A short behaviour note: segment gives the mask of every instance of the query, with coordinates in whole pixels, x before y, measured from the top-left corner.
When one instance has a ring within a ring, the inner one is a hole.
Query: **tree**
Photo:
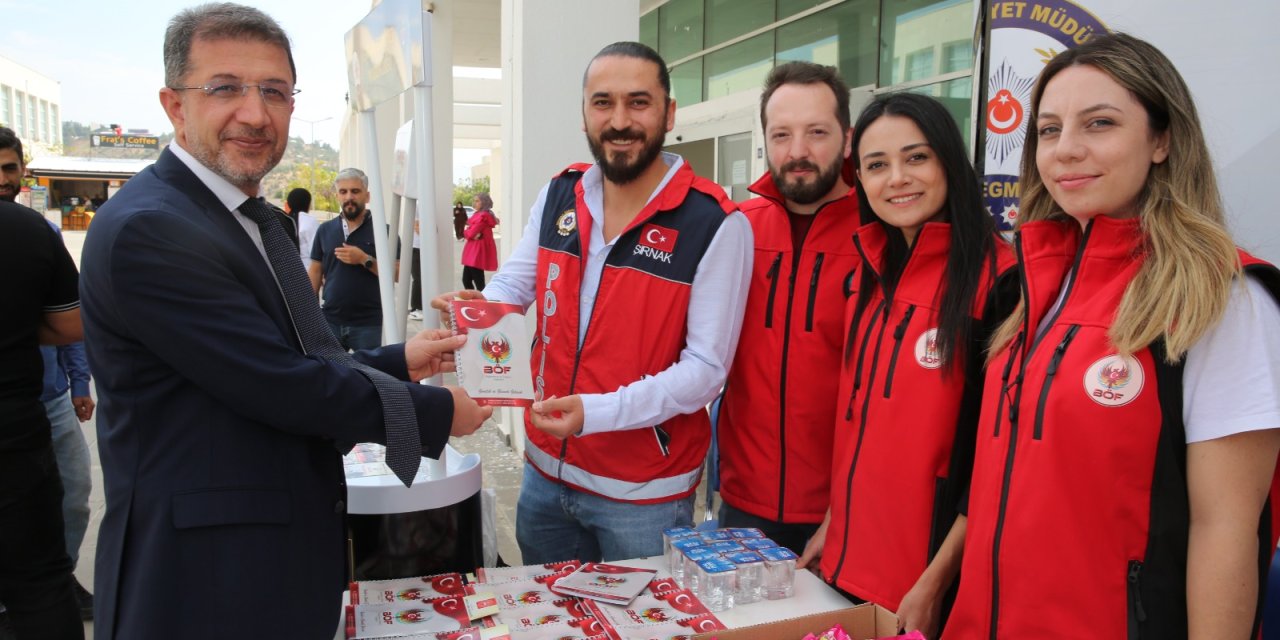
[[[63,140],[69,140],[79,138],[87,138],[91,133],[91,127],[76,121],[64,120],[62,125],[63,129]]]
[[[327,144],[308,144],[298,136],[290,136],[287,151],[273,170],[263,178],[261,190],[269,200],[278,204],[283,204],[289,190],[300,187],[312,192],[312,211],[322,211],[333,212],[339,209],[333,185],[338,157],[337,151]]]
[[[470,206],[473,200],[476,195],[483,192],[487,193],[490,192],[490,178],[486,176],[478,179],[466,179],[460,180],[454,184],[452,203],[460,202],[465,205]]]
[[[295,164],[291,173],[286,175],[286,182],[281,195],[282,201],[292,189],[303,187],[312,193],[312,209],[318,211],[338,211],[337,195],[334,185],[337,173],[320,162],[312,164]]]

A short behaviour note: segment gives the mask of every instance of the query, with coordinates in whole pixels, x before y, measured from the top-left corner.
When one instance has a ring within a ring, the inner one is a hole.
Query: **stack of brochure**
[[[592,599],[619,605],[626,605],[645,589],[656,576],[656,571],[603,563],[585,563],[574,572],[560,579],[553,584],[553,590],[559,593]]]

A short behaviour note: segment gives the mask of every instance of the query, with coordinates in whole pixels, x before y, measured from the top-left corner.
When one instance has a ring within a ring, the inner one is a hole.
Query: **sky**
[[[162,37],[170,17],[182,8],[202,3],[198,0],[183,2],[151,0],[44,0],[0,0],[0,15],[7,16],[0,54],[62,83],[62,119],[86,123],[116,123],[125,128],[146,129],[157,134],[173,130],[157,99],[163,83]],[[343,97],[348,91],[344,39],[345,33],[369,12],[369,0],[253,0],[249,3],[276,19],[291,37],[300,93],[296,98],[291,134],[310,141],[313,129],[315,139],[337,146],[341,123],[347,108]],[[475,154],[463,154],[462,167],[455,158],[454,176],[467,176]]]
[[[0,40],[0,54],[61,82],[64,120],[119,124],[126,128],[148,128],[154,133],[173,131],[158,101],[158,91],[163,84],[162,38],[168,21],[181,7],[197,5],[153,0],[112,1],[54,0],[38,3],[27,0],[0,0],[0,11],[14,19],[6,20],[6,36]],[[250,3],[278,20],[290,36],[299,78],[294,118],[318,121],[329,116],[332,120],[315,123],[315,138],[336,145],[347,86],[344,45],[344,33],[367,14],[370,4],[359,0],[255,0]],[[312,127],[308,123],[295,119],[290,132],[309,140]]]

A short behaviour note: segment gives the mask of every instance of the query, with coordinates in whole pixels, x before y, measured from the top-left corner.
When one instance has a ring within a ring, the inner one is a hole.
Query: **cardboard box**
[[[763,624],[723,631],[709,632],[695,636],[695,640],[799,640],[809,633],[819,634],[839,623],[853,640],[866,640],[897,636],[898,619],[893,613],[875,604],[867,603],[846,609],[820,613]]]

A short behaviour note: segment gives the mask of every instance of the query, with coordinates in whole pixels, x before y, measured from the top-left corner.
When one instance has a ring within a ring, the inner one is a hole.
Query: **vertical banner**
[[[1060,52],[1086,42],[1096,34],[1108,32],[1106,26],[1087,10],[1068,0],[1031,0],[1027,1],[995,1],[988,5],[990,31],[986,85],[984,195],[988,210],[1002,231],[1011,230],[1018,216],[1020,188],[1019,165],[1026,136],[1035,133],[1030,128],[1031,91],[1040,72],[1048,61]]]

